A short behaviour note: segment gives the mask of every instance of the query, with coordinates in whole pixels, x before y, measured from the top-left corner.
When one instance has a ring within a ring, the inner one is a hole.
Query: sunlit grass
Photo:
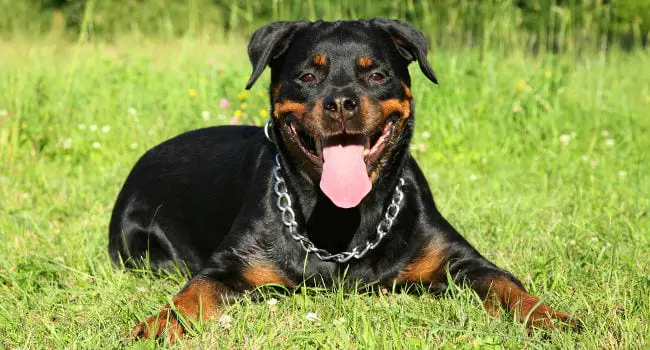
[[[583,316],[584,332],[536,331],[529,334],[506,313],[497,319],[488,317],[473,292],[453,289],[448,297],[355,294],[312,292],[285,295],[265,290],[255,303],[247,299],[228,307],[223,318],[207,322],[183,345],[227,348],[232,347],[420,348],[455,346],[638,348],[648,347],[650,296],[648,216],[650,182],[647,154],[650,147],[650,77],[648,53],[570,56],[532,56],[516,50],[509,54],[458,49],[432,52],[431,59],[442,84],[434,87],[413,67],[413,92],[417,102],[416,135],[411,149],[425,171],[440,210],[488,258],[519,275],[528,289],[560,309]],[[146,273],[125,273],[113,268],[107,256],[107,226],[113,201],[131,166],[146,149],[185,130],[226,123],[260,125],[268,116],[267,77],[246,93],[243,89],[250,71],[242,42],[224,46],[187,39],[167,42],[72,45],[44,42],[4,42],[0,54],[0,259],[0,344],[5,347],[119,347],[132,344],[126,333],[139,320],[156,312],[185,283],[182,275],[158,279]]]

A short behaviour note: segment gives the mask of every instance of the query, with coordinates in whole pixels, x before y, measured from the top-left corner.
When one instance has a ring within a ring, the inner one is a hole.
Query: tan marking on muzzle
[[[387,99],[389,100],[384,100],[379,102],[380,106],[381,106],[384,119],[387,118],[394,113],[398,112],[401,119],[407,119],[410,115],[410,100],[391,99]]]
[[[280,91],[282,87],[282,81],[275,86],[273,87],[272,92],[272,97],[274,97],[274,98],[278,96]]]
[[[412,100],[412,96],[410,88],[408,87],[406,83],[402,82],[402,86],[403,86],[405,92],[405,96],[407,100]]]
[[[301,118],[305,112],[306,106],[304,103],[297,102],[288,100],[288,101],[279,102],[274,104],[274,109],[273,113],[274,117],[278,118],[283,115],[289,113],[293,113],[296,117]]]

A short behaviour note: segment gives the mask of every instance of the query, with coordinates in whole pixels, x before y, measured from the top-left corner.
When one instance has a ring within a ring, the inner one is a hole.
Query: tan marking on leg
[[[565,322],[574,327],[576,324],[570,317],[568,313],[555,310],[545,303],[541,302],[539,298],[526,292],[513,282],[505,278],[498,278],[490,281],[484,281],[481,283],[489,283],[489,293],[485,301],[485,308],[493,315],[498,313],[499,307],[502,307],[518,316],[521,322],[527,321],[526,326],[531,327],[535,327],[552,328],[556,326],[553,319]]]
[[[223,299],[225,299],[229,289],[219,282],[201,278],[194,278],[172,301],[172,305],[167,305],[159,312],[157,316],[153,316],[135,326],[131,331],[132,336],[137,339],[159,338],[166,329],[167,331],[168,340],[172,343],[185,334],[187,331],[179,319],[180,316],[186,324],[212,318],[221,313],[220,305]]]

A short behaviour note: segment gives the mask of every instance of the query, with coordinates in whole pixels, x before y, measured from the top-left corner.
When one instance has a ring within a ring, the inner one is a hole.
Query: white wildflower
[[[609,138],[605,140],[605,145],[608,147],[612,147],[616,144],[615,143],[614,139],[610,138]]]
[[[320,320],[317,314],[312,312],[310,312],[306,314],[306,319],[310,321],[318,321]]]
[[[110,126],[106,125],[101,128],[102,133],[108,133],[110,130]]]
[[[201,112],[201,116],[204,121],[208,121],[210,118],[210,112],[206,110]]]
[[[220,317],[219,322],[219,324],[224,328],[229,329],[231,328],[231,324],[232,320],[231,316],[227,315],[228,314],[224,314]]]
[[[565,146],[567,146],[570,140],[571,140],[571,136],[566,134],[562,134],[559,139],[561,143]]]
[[[62,147],[65,149],[71,149],[72,147],[73,142],[72,138],[67,137],[63,142]]]
[[[97,149],[99,149],[101,146],[102,145],[98,142],[96,141],[92,143],[92,148]]]
[[[89,130],[94,132],[95,131],[97,130],[97,126],[93,124],[92,123],[89,127]]]

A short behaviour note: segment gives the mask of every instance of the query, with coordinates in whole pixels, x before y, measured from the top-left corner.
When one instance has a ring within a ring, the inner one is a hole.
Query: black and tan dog
[[[486,307],[493,312],[501,306],[520,315],[529,325],[554,326],[556,320],[572,323],[567,313],[556,311],[527,292],[516,277],[482,257],[437,211],[426,179],[408,150],[414,127],[414,109],[408,65],[416,60],[425,76],[435,84],[436,78],[427,58],[427,43],[423,34],[410,25],[394,20],[376,19],[367,21],[313,22],[275,22],[255,31],[248,47],[253,69],[247,88],[251,87],[268,64],[271,68],[270,98],[273,123],[268,129],[229,126],[208,128],[184,133],[149,150],[135,165],[118,197],[110,224],[110,254],[114,262],[136,267],[145,258],[154,270],[185,265],[194,276],[163,311],[136,326],[132,331],[137,338],[159,337],[167,327],[172,340],[186,331],[179,319],[196,320],[216,316],[225,301],[264,284],[297,285],[329,285],[342,280],[388,287],[422,283],[432,291],[445,291],[450,276],[456,284],[467,284],[486,300]]]

